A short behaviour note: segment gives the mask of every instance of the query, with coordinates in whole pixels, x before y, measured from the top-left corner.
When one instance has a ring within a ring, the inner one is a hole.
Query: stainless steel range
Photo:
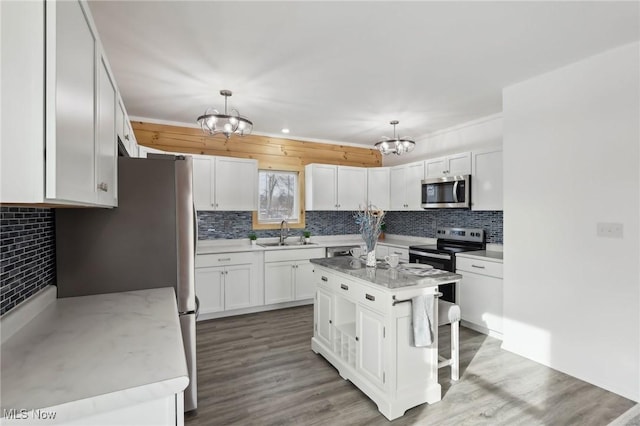
[[[456,268],[455,261],[455,254],[460,252],[486,249],[485,235],[484,230],[480,229],[456,228],[438,228],[436,232],[438,238],[435,245],[418,245],[409,247],[409,255],[410,263],[420,263],[432,265],[434,268],[454,272]],[[442,299],[454,303],[456,302],[456,297],[455,284],[448,284],[439,286],[439,291],[443,294]]]

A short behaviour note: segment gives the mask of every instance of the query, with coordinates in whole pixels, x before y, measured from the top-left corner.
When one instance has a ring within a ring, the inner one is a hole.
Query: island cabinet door
[[[333,295],[329,292],[319,287],[316,294],[315,327],[315,335],[321,342],[329,348],[332,348],[331,341],[332,341],[333,315]]]
[[[365,377],[374,384],[381,388],[385,388],[386,376],[384,366],[385,331],[384,316],[358,305],[357,308],[357,334],[356,339],[359,343],[357,357],[357,370]]]

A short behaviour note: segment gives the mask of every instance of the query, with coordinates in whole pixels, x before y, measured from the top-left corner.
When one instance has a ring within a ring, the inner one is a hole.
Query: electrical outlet
[[[597,237],[613,238],[622,239],[623,237],[623,223],[597,223]]]

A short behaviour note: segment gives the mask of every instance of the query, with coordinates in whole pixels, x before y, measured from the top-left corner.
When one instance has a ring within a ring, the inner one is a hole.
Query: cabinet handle
[[[106,192],[108,192],[108,184],[104,182],[102,182],[97,185],[98,190]]]
[[[327,282],[328,280],[328,278],[324,276],[323,277],[322,275],[321,280]]]
[[[365,298],[368,300],[373,301],[375,301],[375,296],[373,296],[369,294],[365,294]]]
[[[349,288],[347,285],[343,284],[341,284],[341,289],[346,290],[350,289]]]
[[[229,261],[232,259],[230,258],[219,258],[218,261]]]
[[[401,255],[402,253],[397,251],[393,251],[393,254]]]
[[[485,269],[485,266],[481,266],[472,264],[471,266],[475,268],[484,269]]]

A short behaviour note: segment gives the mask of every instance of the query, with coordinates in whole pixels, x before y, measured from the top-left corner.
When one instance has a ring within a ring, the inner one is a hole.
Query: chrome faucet
[[[284,245],[285,240],[288,236],[289,230],[288,222],[286,220],[282,220],[281,224],[280,225],[280,239],[279,243],[280,245]]]

